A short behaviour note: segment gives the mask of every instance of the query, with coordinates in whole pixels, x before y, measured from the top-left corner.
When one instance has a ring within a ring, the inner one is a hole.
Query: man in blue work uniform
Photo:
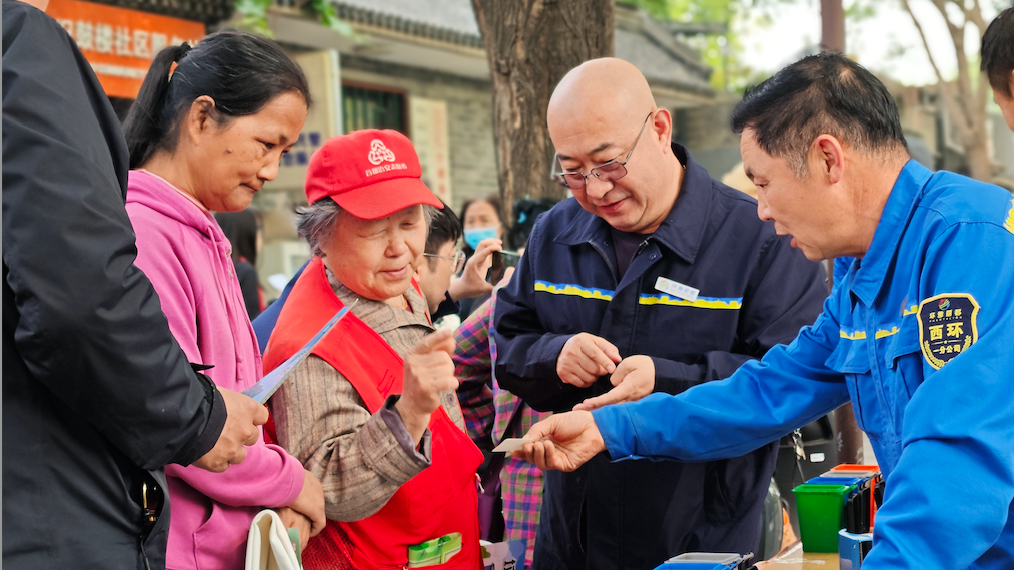
[[[818,319],[789,345],[774,348],[759,362],[747,363],[725,381],[706,384],[676,396],[651,396],[640,402],[557,416],[532,428],[528,436],[547,441],[526,445],[525,454],[541,467],[572,469],[605,449],[613,459],[641,457],[708,460],[736,454],[773,440],[851,399],[860,426],[869,436],[886,481],[885,501],[877,516],[872,549],[862,569],[1014,569],[1014,398],[1010,398],[1014,337],[1014,201],[1004,190],[950,173],[933,173],[908,158],[897,110],[886,88],[863,68],[839,54],[823,54],[798,61],[748,93],[733,114],[733,127],[743,133],[741,145],[745,168],[759,189],[760,213],[810,258],[855,257]]]
[[[677,145],[671,144],[672,125],[670,112],[657,108],[645,78],[632,64],[609,58],[587,62],[568,73],[553,93],[546,118],[565,181],[574,195],[539,218],[513,279],[499,294],[494,316],[495,371],[498,382],[538,411],[560,411],[593,406],[607,392],[611,397],[634,400],[653,392],[679,393],[694,385],[729,376],[742,364],[791,339],[815,319],[826,296],[825,276],[818,264],[809,261],[775,233],[773,226],[756,219],[756,201],[715,181]],[[604,455],[576,473],[547,473],[543,508],[533,556],[533,569],[651,569],[676,554],[696,550],[756,552],[759,546],[762,508],[775,465],[778,443],[763,442],[728,459],[704,463],[644,462],[610,463]]]

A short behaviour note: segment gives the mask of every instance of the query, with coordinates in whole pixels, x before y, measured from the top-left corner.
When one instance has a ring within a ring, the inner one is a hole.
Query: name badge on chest
[[[697,300],[699,295],[699,290],[684,284],[659,276],[655,285],[656,290],[687,301],[693,302]]]

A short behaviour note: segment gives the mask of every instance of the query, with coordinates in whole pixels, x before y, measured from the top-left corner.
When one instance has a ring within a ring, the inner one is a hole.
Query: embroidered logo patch
[[[934,296],[921,302],[917,315],[919,323],[920,344],[924,357],[933,368],[938,369],[965,350],[977,341],[977,330],[976,321],[979,305],[970,294],[951,293]]]

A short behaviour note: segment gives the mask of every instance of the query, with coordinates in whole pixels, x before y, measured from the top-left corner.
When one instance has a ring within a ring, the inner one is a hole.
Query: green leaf
[[[240,21],[238,27],[269,37],[273,37],[273,34],[268,25],[267,20],[267,11],[271,4],[271,0],[237,0],[234,6],[237,12],[240,16]]]
[[[338,17],[333,3],[328,0],[310,0],[309,7],[317,16],[322,25],[346,37],[352,37],[355,33],[353,27]]]

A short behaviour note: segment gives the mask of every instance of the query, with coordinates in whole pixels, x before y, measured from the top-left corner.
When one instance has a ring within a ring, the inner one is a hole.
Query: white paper
[[[358,297],[349,305],[344,307],[330,320],[323,326],[311,340],[298,351],[256,383],[241,392],[261,404],[266,404],[267,401],[291,374],[294,369],[310,354],[317,342],[327,334],[358,302]]]
[[[491,451],[496,452],[503,452],[508,453],[522,449],[524,444],[531,442],[531,440],[520,438],[508,438],[504,440]]]

